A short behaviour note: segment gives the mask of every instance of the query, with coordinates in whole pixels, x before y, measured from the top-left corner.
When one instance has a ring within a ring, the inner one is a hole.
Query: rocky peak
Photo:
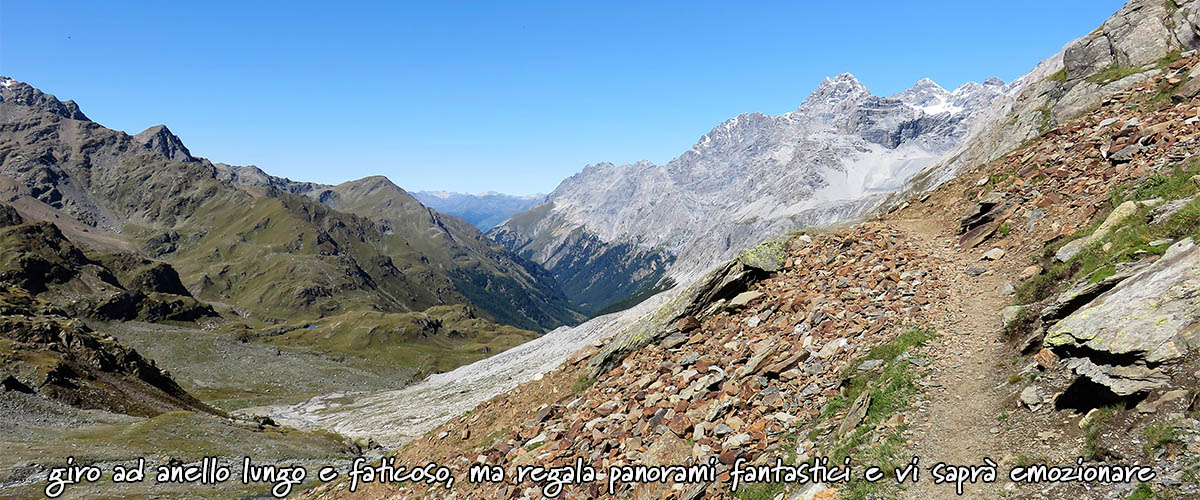
[[[197,161],[190,153],[180,138],[175,135],[164,125],[155,125],[134,136],[135,141],[142,145],[147,149],[161,154],[171,160],[184,162]]]
[[[873,96],[851,73],[826,78],[796,110],[776,116],[747,112],[720,123],[679,156],[662,166],[646,162],[626,165],[596,164],[563,181],[541,206],[492,230],[502,243],[557,272],[562,283],[576,284],[580,277],[589,277],[587,286],[612,285],[609,290],[622,290],[628,276],[667,272],[678,283],[687,282],[742,248],[742,243],[777,235],[798,226],[828,224],[856,216],[875,204],[880,193],[892,190],[961,140],[977,111],[988,106],[992,97],[1001,93],[996,87],[975,84],[975,90],[963,93],[977,98],[951,102],[955,96],[929,79],[921,80],[902,99]],[[639,269],[623,274],[591,267],[614,260],[597,256],[617,248],[662,252],[673,257],[667,270],[658,260],[647,263],[655,269]],[[591,243],[579,246],[567,240],[584,233]]]
[[[924,78],[916,83],[913,87],[892,96],[892,98],[918,108],[926,108],[943,105],[951,94],[949,92],[929,78]]]
[[[40,111],[47,112],[65,118],[84,121],[90,121],[88,117],[81,112],[77,104],[73,100],[61,101],[51,94],[47,94],[27,84],[8,77],[0,76],[0,103],[34,108]]]
[[[855,101],[870,96],[869,90],[850,73],[843,73],[832,78],[826,77],[813,93],[806,99],[802,105],[821,104],[830,104],[848,101]]]
[[[774,118],[765,114],[757,113],[744,113],[726,121],[714,128],[700,139],[689,153],[702,153],[708,149],[724,147],[733,144],[743,143],[752,138],[759,132],[769,128],[774,124]]]
[[[380,175],[374,175],[345,183],[344,186],[359,191],[364,194],[369,194],[381,191],[386,191],[407,194],[406,191],[391,181],[386,176]]]
[[[246,166],[238,166],[221,163],[213,163],[214,175],[216,179],[242,186],[267,187],[294,194],[306,194],[313,191],[326,189],[331,186],[309,182],[300,182],[285,178],[270,175],[256,166],[252,165]]]

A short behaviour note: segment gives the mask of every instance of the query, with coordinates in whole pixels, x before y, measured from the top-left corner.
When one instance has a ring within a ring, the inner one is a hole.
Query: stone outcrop
[[[1200,295],[1200,250],[1191,239],[1185,239],[1172,246],[1158,261],[1120,283],[1054,325],[1047,333],[1045,344],[1064,354],[1068,363],[1075,372],[1111,389],[1116,394],[1126,396],[1160,387],[1166,378],[1153,370],[1160,365],[1181,359],[1192,349],[1200,346],[1200,307],[1196,304]]]
[[[674,333],[682,333],[680,326],[686,318],[698,318],[701,322],[720,310],[726,301],[734,299],[756,281],[782,268],[786,257],[786,243],[781,240],[773,240],[746,250],[737,258],[709,273],[675,297],[648,317],[643,318],[619,334],[597,355],[588,364],[590,377],[597,377],[619,363],[630,353],[661,340]]]
[[[144,358],[135,351],[105,335],[94,332],[80,321],[66,318],[64,312],[15,287],[0,289],[0,377],[6,390],[34,393],[83,409],[99,409],[139,416],[151,416],[171,411],[186,410],[222,415],[220,411],[211,408],[190,395],[151,361]]]

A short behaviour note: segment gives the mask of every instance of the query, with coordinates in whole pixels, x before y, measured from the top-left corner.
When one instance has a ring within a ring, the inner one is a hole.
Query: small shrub
[[[1113,406],[1101,408],[1092,420],[1083,428],[1084,432],[1084,456],[1090,460],[1098,460],[1103,458],[1104,451],[1100,443],[1100,438],[1103,428],[1109,424],[1116,415],[1119,407]]]
[[[1148,427],[1142,432],[1146,442],[1144,450],[1147,458],[1152,458],[1157,451],[1173,443],[1179,442],[1180,438],[1180,433],[1176,428],[1166,425],[1153,425]]]
[[[1010,323],[1006,324],[1003,333],[1003,338],[1008,341],[1018,340],[1033,332],[1037,326],[1040,318],[1038,314],[1034,311],[1032,307],[1024,307]]]
[[[1154,500],[1158,497],[1151,488],[1146,483],[1140,483],[1126,498],[1126,500]]]
[[[580,375],[576,380],[572,387],[572,394],[578,395],[585,391],[596,382],[596,379],[589,377],[586,375]]]

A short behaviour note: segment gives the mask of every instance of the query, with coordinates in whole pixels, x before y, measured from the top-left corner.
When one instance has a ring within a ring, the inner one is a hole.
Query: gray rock
[[[1144,149],[1140,144],[1131,144],[1115,152],[1108,155],[1108,159],[1113,162],[1131,162],[1135,155]]]
[[[1151,224],[1162,224],[1166,222],[1173,216],[1194,201],[1195,197],[1170,201],[1156,208],[1151,214]],[[1195,80],[1200,81],[1200,77]]]
[[[723,449],[735,448],[739,447],[749,442],[753,439],[748,433],[741,433],[728,438],[722,445]]]
[[[993,248],[982,255],[981,260],[995,261],[1003,258],[1005,254],[1004,250],[1000,248]]]
[[[1190,393],[1186,390],[1179,389],[1166,392],[1152,402],[1148,399],[1137,405],[1136,410],[1140,413],[1146,414],[1158,412],[1161,405],[1186,398]]]
[[[1183,39],[1167,24],[1191,24],[1186,18],[1188,11],[1195,12],[1194,6],[1186,5],[1176,12],[1174,18],[1169,21],[1164,3],[1156,0],[1132,0],[1105,22],[1100,29],[1068,48],[1063,56],[1069,80],[1081,79],[1111,67],[1138,67],[1152,63],[1171,50],[1181,47],[1194,48],[1187,45],[1195,42],[1187,32],[1195,29],[1182,31]]]
[[[547,435],[545,433],[541,433],[533,438],[525,442],[524,445],[527,448],[538,446],[546,443],[548,439]]]
[[[1034,386],[1028,386],[1020,392],[1019,398],[1020,402],[1026,406],[1032,408],[1040,404],[1042,400],[1036,387]]]
[[[767,344],[756,350],[744,366],[738,370],[738,377],[743,377],[752,374],[758,369],[760,364],[768,357],[775,352],[775,345]]]
[[[1049,330],[1044,341],[1046,346],[1060,350],[1078,350],[1095,354],[1096,360],[1080,358],[1067,361],[1074,371],[1108,387],[1118,394],[1126,395],[1161,386],[1163,379],[1152,366],[1182,358],[1190,349],[1200,344],[1200,331],[1195,327],[1200,311],[1200,252],[1190,238],[1172,245],[1160,259],[1112,288],[1057,323]],[[1111,360],[1118,360],[1120,365],[1110,365]]]
[[[1076,284],[1058,296],[1042,310],[1041,315],[1042,321],[1050,325],[1065,317],[1123,281],[1135,275],[1152,264],[1152,261],[1145,260],[1131,263],[1121,263],[1116,266],[1116,270],[1113,275],[1094,283],[1088,279]]]
[[[660,344],[661,348],[668,350],[676,348],[686,343],[689,337],[682,333],[674,333],[665,338]]]
[[[1116,364],[1106,364],[1094,361],[1089,358],[1070,358],[1065,360],[1066,368],[1077,375],[1087,378],[1107,388],[1119,396],[1129,396],[1163,387],[1168,383],[1169,378],[1158,370],[1150,368],[1143,363],[1126,365]]]
[[[1021,312],[1025,310],[1028,307],[1024,305],[1012,305],[1004,308],[1001,312],[1001,327],[1006,328],[1017,319]]]
[[[873,371],[879,368],[885,364],[884,360],[874,359],[865,361],[859,365],[857,369],[859,373]]]
[[[863,391],[852,404],[839,426],[836,434],[840,436],[852,430],[864,421],[870,406],[871,400],[870,391]]]
[[[742,307],[759,298],[765,295],[761,292],[755,291],[748,291],[739,294],[729,301],[729,306],[734,308],[738,307]]]
[[[838,338],[825,345],[813,356],[817,358],[826,358],[834,355],[841,351],[848,343],[846,339],[842,338]]]

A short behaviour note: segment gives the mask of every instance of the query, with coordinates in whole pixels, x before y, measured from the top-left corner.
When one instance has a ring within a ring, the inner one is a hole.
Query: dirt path
[[[992,431],[1002,410],[1002,394],[994,389],[1003,378],[998,363],[1009,356],[1009,349],[999,339],[1000,312],[1008,302],[1002,291],[1006,280],[995,271],[974,278],[964,272],[969,268],[997,269],[1000,264],[979,261],[980,250],[964,251],[958,249],[954,236],[937,221],[917,219],[889,221],[895,226],[929,241],[929,251],[951,263],[952,275],[952,296],[961,298],[961,303],[948,305],[948,313],[934,324],[940,336],[928,350],[932,374],[924,380],[926,401],[921,403],[910,420],[916,457],[921,457],[922,476],[918,484],[904,492],[908,499],[989,499],[998,497],[1003,483],[967,485],[963,496],[957,496],[953,485],[934,485],[927,469],[939,462],[965,465],[982,464],[985,456],[1000,463],[1005,450],[1002,434]],[[1003,476],[1004,468],[1002,464],[998,475]]]

